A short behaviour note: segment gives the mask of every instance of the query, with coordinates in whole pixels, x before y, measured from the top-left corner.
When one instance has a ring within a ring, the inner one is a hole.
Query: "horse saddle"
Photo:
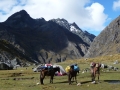
[[[53,70],[53,66],[48,66],[48,71]]]

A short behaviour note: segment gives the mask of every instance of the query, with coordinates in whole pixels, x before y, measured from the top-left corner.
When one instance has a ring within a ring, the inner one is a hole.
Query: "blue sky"
[[[27,12],[31,17],[35,19],[43,17],[46,20],[61,18],[62,18],[66,19],[69,23],[73,23],[74,22],[83,30],[85,30],[97,36],[97,35],[101,34],[100,33],[109,23],[120,15],[120,0],[0,0],[0,22],[4,22],[8,17],[16,12],[17,12],[23,9],[27,11]]]

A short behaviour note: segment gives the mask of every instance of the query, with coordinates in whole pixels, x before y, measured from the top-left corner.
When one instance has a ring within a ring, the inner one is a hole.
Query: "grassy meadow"
[[[18,68],[17,70],[0,70],[0,90],[119,90],[120,88],[120,71],[110,71],[102,72],[101,70],[100,79],[100,83],[94,84],[91,83],[91,81],[90,72],[82,73],[82,71],[83,69],[88,68],[91,61],[93,61],[103,63],[109,65],[115,66],[119,68],[120,69],[120,64],[113,64],[114,61],[117,60],[120,62],[120,55],[118,54],[114,55],[111,55],[99,57],[93,58],[85,58],[77,60],[68,60],[64,62],[58,64],[63,66],[64,68],[69,65],[75,63],[77,63],[79,66],[81,70],[81,72],[78,74],[77,79],[78,83],[80,82],[83,84],[80,86],[76,86],[78,85],[74,82],[73,81],[72,85],[69,85],[67,80],[67,76],[55,76],[54,79],[53,84],[50,84],[49,82],[49,78],[47,75],[44,80],[44,85],[37,85],[38,82],[39,84],[39,72],[33,72],[32,70],[33,66],[27,67]],[[114,83],[117,82],[119,83]]]

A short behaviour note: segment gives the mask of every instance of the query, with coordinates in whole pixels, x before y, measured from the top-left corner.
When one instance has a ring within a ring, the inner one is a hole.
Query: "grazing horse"
[[[77,73],[79,73],[79,71],[78,70],[74,70],[74,66],[70,66],[70,68],[68,72],[67,71],[69,85],[71,85],[71,79],[73,78],[74,79],[75,77],[75,81],[77,84]]]
[[[58,67],[54,67],[56,68],[47,69],[49,68],[42,69],[40,72],[40,83],[43,85],[44,84],[43,81],[45,77],[46,76],[50,76],[50,83],[53,83],[53,78],[55,74],[55,72],[58,72],[56,71],[60,72],[60,68]]]
[[[98,83],[99,81],[100,69],[101,65],[98,63],[96,63],[91,69],[91,74],[92,80],[93,82],[91,83],[95,83],[95,80],[97,74],[98,79]]]

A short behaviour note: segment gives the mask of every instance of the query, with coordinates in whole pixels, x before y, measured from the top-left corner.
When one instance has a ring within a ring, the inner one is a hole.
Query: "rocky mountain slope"
[[[95,37],[95,35],[91,34],[86,31],[82,31],[77,25],[75,22],[71,23],[70,24],[67,20],[58,18],[59,19],[52,19],[53,22],[55,22],[61,26],[67,29],[73,33],[79,36],[83,41],[89,45],[90,45],[93,40]]]
[[[61,19],[58,21],[63,23],[62,24],[55,22],[59,20],[58,19],[54,19],[47,21],[44,18],[36,19],[31,18],[29,14],[24,10],[20,10],[22,11],[17,12],[9,17],[5,22],[0,23],[0,40],[4,40],[14,47],[20,52],[23,54],[18,56],[20,57],[18,58],[22,58],[24,54],[24,56],[29,57],[29,60],[27,61],[36,62],[46,63],[51,62],[59,62],[63,61],[67,59],[74,59],[83,57],[87,51],[89,47],[95,36],[85,31],[84,33],[75,23],[69,24],[65,19]],[[8,56],[12,55],[11,58],[19,57],[9,52],[10,55]],[[0,49],[0,51],[5,51],[1,49]],[[26,60],[28,59],[26,58],[25,58]]]
[[[99,35],[95,38],[90,47],[88,51],[85,56],[86,57],[93,57],[105,55],[111,55],[113,54],[120,53],[120,16],[118,17],[109,24]]]

